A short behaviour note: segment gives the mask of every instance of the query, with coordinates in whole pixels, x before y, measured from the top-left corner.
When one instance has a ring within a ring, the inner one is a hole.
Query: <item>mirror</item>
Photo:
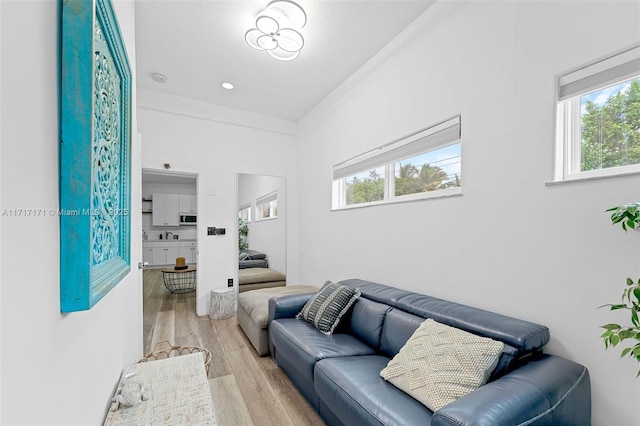
[[[281,177],[247,174],[237,174],[237,198],[238,202],[237,209],[239,217],[239,234],[243,234],[242,229],[246,229],[246,235],[239,235],[239,269],[262,268],[268,268],[286,275],[286,201],[285,178]],[[240,291],[243,291],[242,273],[240,276]],[[246,221],[246,227],[241,226],[240,220]],[[265,288],[268,283],[264,283]]]

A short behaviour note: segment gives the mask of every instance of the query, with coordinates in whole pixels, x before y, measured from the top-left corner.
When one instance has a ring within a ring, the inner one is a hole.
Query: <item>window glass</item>
[[[454,144],[418,155],[395,163],[395,196],[400,196],[448,188],[461,186],[461,145],[459,142]]]
[[[587,93],[580,97],[580,171],[586,171],[631,165],[640,163],[640,78],[636,78]]]
[[[260,220],[272,218],[278,218],[278,205],[277,200],[268,201],[258,205],[257,208],[258,216],[256,220]]]
[[[251,220],[251,207],[249,206],[245,206],[247,207],[242,207],[240,208],[238,217],[241,219],[245,220],[246,222],[250,222]]]
[[[364,203],[383,200],[385,189],[384,185],[385,177],[385,167],[378,167],[378,168],[351,176],[344,179],[345,183],[346,205],[351,205]]]

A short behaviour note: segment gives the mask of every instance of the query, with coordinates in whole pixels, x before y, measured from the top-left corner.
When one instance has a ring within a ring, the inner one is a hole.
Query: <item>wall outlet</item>
[[[233,278],[229,278],[228,281],[228,287],[233,287]]]
[[[216,228],[214,227],[207,227],[207,235],[216,235]]]

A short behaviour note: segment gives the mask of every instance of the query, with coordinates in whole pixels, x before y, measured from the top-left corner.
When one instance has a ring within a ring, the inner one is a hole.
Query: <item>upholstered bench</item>
[[[270,298],[287,295],[310,293],[314,293],[318,291],[318,287],[307,285],[296,285],[292,286],[277,287],[254,290],[244,292],[238,295],[238,300],[237,317],[238,323],[260,356],[265,356],[269,354],[269,342],[267,326],[268,324],[268,302]]]
[[[239,269],[239,292],[242,293],[248,291],[259,289],[275,287],[284,287],[286,284],[286,276],[280,272],[276,270],[268,268],[248,268],[248,269]]]

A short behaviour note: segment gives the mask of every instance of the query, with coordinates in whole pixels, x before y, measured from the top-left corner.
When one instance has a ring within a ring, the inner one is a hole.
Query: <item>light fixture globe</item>
[[[288,0],[274,0],[268,4],[266,9],[277,10],[288,19],[289,25],[286,26],[290,28],[302,29],[306,25],[307,17],[303,8],[295,2]]]
[[[288,52],[297,52],[301,50],[304,45],[304,40],[301,34],[295,30],[286,28],[280,31],[277,38],[278,43],[278,47]]]
[[[260,31],[265,34],[272,34],[277,33],[280,28],[280,25],[278,21],[277,17],[271,16],[264,14],[265,10],[256,18],[256,28]]]
[[[253,47],[255,49],[260,50],[264,50],[263,48],[259,46],[257,41],[259,37],[263,36],[265,34],[260,31],[259,30],[254,28],[249,30],[245,33],[245,40],[249,46]]]
[[[267,35],[263,35],[258,38],[257,43],[263,50],[272,50],[277,48],[278,46],[278,41],[274,37]]]
[[[281,61],[289,61],[298,57],[300,51],[304,45],[304,39],[298,30],[306,25],[307,18],[303,8],[291,0],[276,0],[269,3],[265,9],[258,13],[255,23],[256,27],[249,30],[245,34],[245,41],[254,49],[267,51],[270,56]]]
[[[267,53],[273,58],[282,61],[290,61],[295,59],[299,56],[300,52],[288,52],[282,49],[278,48],[279,49],[268,50]]]

